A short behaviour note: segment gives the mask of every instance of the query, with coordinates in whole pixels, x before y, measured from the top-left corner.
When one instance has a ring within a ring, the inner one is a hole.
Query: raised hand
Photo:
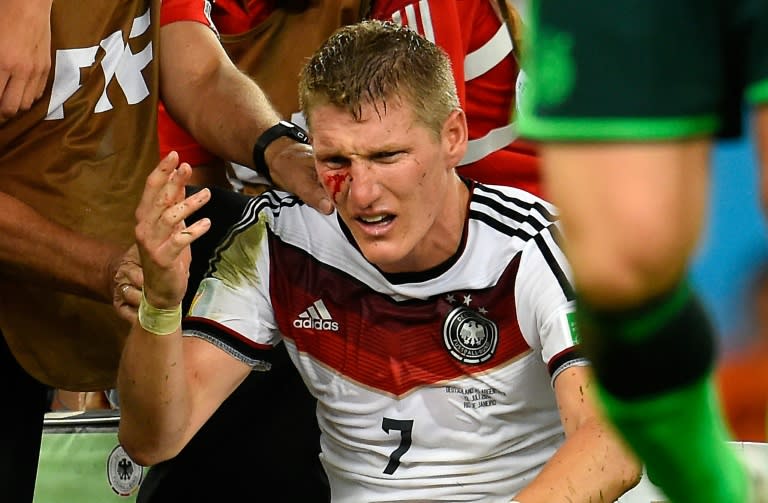
[[[210,200],[210,190],[203,189],[186,199],[184,188],[192,174],[192,168],[186,163],[178,164],[178,155],[173,152],[162,160],[149,176],[145,185],[145,189],[136,211],[136,238],[144,277],[144,294],[149,304],[159,309],[171,309],[181,304],[186,289],[191,259],[190,243],[207,232],[211,224],[210,219],[204,218],[187,227],[183,221]]]

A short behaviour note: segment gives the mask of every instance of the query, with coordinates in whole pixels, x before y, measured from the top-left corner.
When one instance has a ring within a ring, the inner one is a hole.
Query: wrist
[[[181,304],[169,309],[159,308],[153,306],[147,299],[143,289],[138,310],[138,321],[141,327],[146,331],[155,335],[162,336],[168,335],[173,333],[180,329],[182,316]]]
[[[267,129],[260,135],[255,144],[253,150],[253,156],[254,168],[271,183],[274,183],[270,172],[269,165],[274,158],[277,152],[281,151],[286,145],[288,140],[305,144],[309,143],[308,135],[302,128],[297,125],[290,122],[281,120],[276,124]],[[274,148],[270,148],[274,144],[282,147],[278,149]]]
[[[275,185],[276,183],[272,176],[272,171],[268,166],[274,166],[275,160],[281,152],[296,141],[288,137],[279,137],[270,143],[264,151],[265,163],[264,172],[268,173],[265,176],[271,184]]]

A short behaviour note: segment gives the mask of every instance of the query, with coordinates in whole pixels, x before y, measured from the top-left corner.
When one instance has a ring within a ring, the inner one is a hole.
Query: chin
[[[370,245],[366,246],[359,246],[365,258],[371,263],[375,265],[385,272],[404,272],[400,270],[404,265],[404,253],[400,250],[392,250],[391,247],[385,247],[389,249],[381,249],[384,247],[377,245]]]

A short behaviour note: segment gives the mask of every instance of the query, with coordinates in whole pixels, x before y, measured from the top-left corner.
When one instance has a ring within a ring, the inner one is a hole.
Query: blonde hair
[[[460,106],[449,58],[443,50],[411,30],[391,22],[369,20],[340,28],[318,49],[302,70],[299,83],[299,102],[303,113],[308,119],[313,106],[331,104],[345,109],[359,121],[363,105],[370,104],[380,114],[385,113],[388,101],[405,100],[412,106],[417,120],[439,135],[443,124],[451,112]]]

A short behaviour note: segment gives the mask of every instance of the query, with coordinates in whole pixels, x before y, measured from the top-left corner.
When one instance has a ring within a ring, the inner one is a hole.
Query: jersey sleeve
[[[254,198],[244,212],[244,218],[236,224],[212,260],[208,273],[200,283],[183,325],[185,336],[195,336],[207,340],[238,359],[256,368],[268,369],[269,352],[281,339],[275,320],[269,292],[269,254],[267,222],[271,214],[268,210],[260,214],[258,210],[262,198]]]
[[[189,163],[193,167],[213,161],[216,157],[199,144],[186,130],[173,120],[161,102],[158,108],[158,135],[160,154],[162,159],[172,151],[176,151],[179,155],[180,161]]]
[[[459,98],[463,108],[466,104],[465,89],[464,59],[468,49],[469,35],[462,32],[459,11],[457,6],[458,2],[446,2],[442,0],[412,0],[408,1],[398,0],[386,0],[380,2],[376,2],[370,17],[375,19],[392,21],[412,29],[440,47],[446,52],[450,60]]]
[[[584,365],[588,363],[578,350],[578,335],[575,324],[575,294],[572,286],[571,269],[559,244],[560,238],[560,230],[557,224],[552,224],[536,235],[523,249],[518,278],[515,288],[515,295],[518,313],[518,321],[524,337],[532,348],[539,349],[553,381],[560,372],[573,365]]]
[[[161,3],[161,13],[160,20],[162,26],[179,21],[195,21],[206,25],[215,30],[210,14],[212,6],[210,0],[163,0]]]

